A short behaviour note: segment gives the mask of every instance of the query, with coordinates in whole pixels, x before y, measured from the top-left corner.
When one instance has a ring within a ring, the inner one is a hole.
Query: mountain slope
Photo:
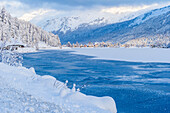
[[[105,18],[99,18],[92,20],[89,22],[88,20],[84,20],[80,17],[76,16],[78,17],[74,16],[76,17],[60,17],[45,21],[44,23],[44,21],[38,24],[41,27],[45,30],[50,32],[53,31],[60,33],[64,33],[64,34],[69,31],[73,31],[79,28],[80,27],[87,27],[89,25],[93,26],[94,25],[101,26],[106,25],[107,21]]]
[[[44,42],[48,45],[53,46],[59,46],[61,45],[60,40],[58,36],[51,33],[49,33],[34,25],[28,22],[23,21],[19,20],[16,18],[11,17],[11,15],[4,9],[6,8],[2,8],[2,10],[0,12],[0,40],[3,41],[12,42],[14,40],[20,41],[21,42],[28,46],[30,46],[32,47],[36,45],[40,42]]]
[[[69,14],[65,12],[59,15],[55,14],[58,12],[51,10],[53,11],[45,11],[43,12],[47,12],[42,15],[36,15],[38,16],[33,15],[31,16],[36,16],[30,20],[30,22],[35,24],[45,30],[45,31],[52,32],[61,36],[67,33],[72,32],[79,29],[94,29],[105,26],[106,25],[119,22],[123,22],[123,21],[132,19],[132,18],[136,17],[142,13],[142,11],[133,13],[128,13],[130,12],[124,13],[116,14],[101,12],[103,11],[89,11],[73,13]],[[24,18],[20,18],[20,19],[24,19],[25,17]],[[37,12],[39,12],[38,10]]]
[[[104,27],[88,29],[82,28],[80,28],[72,32],[69,32],[63,35],[60,35],[62,43],[66,43],[69,41],[73,43],[74,43],[77,41],[82,43],[86,43],[90,41],[94,42],[97,41],[105,41],[118,42],[122,42],[122,43],[132,39],[143,37],[150,37],[154,36],[161,35],[169,36],[170,26],[170,16],[169,18],[170,10],[170,6],[168,6],[166,7],[154,10],[139,16],[131,20],[119,23],[112,24],[104,26]]]
[[[35,23],[36,19],[31,20],[32,23],[34,23],[39,26],[46,31],[51,32],[55,32],[59,34],[64,34],[68,32],[71,32],[80,28],[85,28],[89,27],[96,28],[101,27],[108,24],[116,22],[123,21],[123,18],[119,17],[118,17],[119,19],[114,18],[113,16],[107,17],[109,15],[98,16],[94,17],[93,15],[88,14],[88,16],[83,15],[77,16],[70,16],[58,17],[54,17],[51,19],[47,19],[40,21],[36,22]]]

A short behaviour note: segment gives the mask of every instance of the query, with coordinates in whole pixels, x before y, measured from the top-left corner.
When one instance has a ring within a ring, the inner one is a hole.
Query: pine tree
[[[48,45],[53,46],[59,46],[61,45],[60,40],[58,36],[51,33],[49,33],[34,25],[28,22],[19,20],[16,18],[11,17],[11,15],[4,9],[6,8],[2,8],[0,12],[0,39],[1,41],[5,41],[9,42],[13,39],[18,40],[27,45],[28,46],[34,47],[38,45],[36,44],[40,42],[40,41],[44,42]]]

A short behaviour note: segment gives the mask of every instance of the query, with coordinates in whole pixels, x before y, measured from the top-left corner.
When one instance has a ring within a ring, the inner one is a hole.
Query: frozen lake
[[[100,96],[111,96],[115,100],[117,107],[118,113],[166,113],[170,112],[170,63],[141,63],[120,61],[108,60],[94,59],[90,59],[94,57],[92,57],[83,55],[73,54],[69,51],[55,50],[46,50],[35,53],[28,53],[24,54],[24,60],[23,65],[26,67],[34,67],[37,74],[42,75],[50,75],[63,82],[67,80],[70,81],[68,85],[71,89],[73,83],[75,83],[77,88],[80,88],[80,91],[84,93],[89,95]]]

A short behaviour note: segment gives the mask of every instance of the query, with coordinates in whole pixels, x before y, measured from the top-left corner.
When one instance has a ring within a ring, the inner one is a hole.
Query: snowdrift
[[[31,107],[27,106],[29,112],[35,112],[39,108],[39,110],[44,110],[48,107],[54,104],[58,106],[59,107],[52,107],[56,109],[54,112],[63,112],[84,113],[111,113],[109,112],[116,113],[117,111],[115,101],[110,97],[102,97],[88,96],[78,91],[76,91],[76,88],[71,89],[67,88],[67,85],[57,80],[53,77],[48,75],[40,76],[36,74],[34,68],[26,69],[28,68],[22,67],[14,67],[6,65],[7,64],[0,63],[0,87],[2,91],[8,92],[6,96],[6,98],[2,98],[2,94],[0,92],[0,104],[2,104],[1,101],[7,101],[2,99],[7,99],[11,96],[12,93],[13,97],[14,98],[11,97],[13,101],[16,99],[16,105],[20,102],[25,104],[20,104],[21,107],[11,107],[14,105],[5,106],[7,104],[3,104],[0,108],[1,111],[5,112],[16,111],[20,110],[22,112],[26,111],[26,109],[22,109],[26,105],[30,103],[26,101],[30,101],[31,103],[35,103],[35,105]],[[40,104],[36,104],[39,102],[40,103],[41,101],[46,102],[46,106],[41,109]],[[24,101],[18,101],[16,97],[24,99]],[[7,108],[3,108],[3,107],[7,107],[8,106],[8,111]],[[27,96],[23,96],[23,94],[25,95]],[[4,102],[7,103],[9,102]]]

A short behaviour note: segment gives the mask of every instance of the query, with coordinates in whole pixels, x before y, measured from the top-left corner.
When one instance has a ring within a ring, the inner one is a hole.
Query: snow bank
[[[80,48],[73,48],[74,52],[71,53],[78,54],[93,56],[97,56],[96,57],[95,59],[99,59],[114,60],[122,61],[139,62],[157,62],[166,63],[170,63],[170,49],[156,48]]]
[[[27,47],[23,48],[18,48],[18,50],[16,50],[16,52],[21,53],[31,53],[38,52],[40,50],[61,50],[65,49],[63,50],[67,49],[67,50],[72,48],[68,47],[61,47],[63,48],[57,47],[53,47],[49,46],[47,47],[43,46],[38,48],[40,49],[38,50],[36,50],[36,48]]]
[[[66,111],[76,113],[111,113],[109,112],[115,113],[117,112],[115,102],[111,97],[100,97],[88,96],[77,91],[76,92],[74,88],[72,89],[67,88],[66,84],[63,83],[55,79],[54,77],[46,75],[44,76],[40,76],[36,74],[34,68],[26,69],[28,68],[22,67],[12,67],[2,63],[0,63],[0,88],[6,87],[8,87],[4,89],[13,89],[11,90],[5,90],[6,92],[11,91],[7,97],[6,98],[11,97],[9,98],[13,100],[16,99],[9,96],[12,94],[18,95],[22,92],[26,92],[23,94],[26,96],[22,96],[22,101],[15,100],[16,104],[19,102],[25,102],[27,103],[21,104],[23,109],[24,108],[26,104],[30,104],[34,99],[34,103],[38,103],[38,102],[42,104],[42,103],[38,101],[45,101],[47,105],[44,109],[52,104],[59,106],[59,108],[66,112]],[[32,107],[28,108],[28,110],[33,112],[38,109],[38,104],[36,104]],[[6,108],[2,108],[0,105],[0,109],[7,113]],[[20,109],[22,111],[21,109],[17,107],[18,108],[13,108],[15,112],[17,110],[15,109]],[[2,99],[0,94],[0,100],[3,101],[3,97]],[[31,95],[31,99],[30,97],[29,95]],[[55,108],[58,109],[58,107]],[[10,111],[10,109],[7,110]],[[4,104],[3,107],[5,106]]]
[[[38,49],[41,50],[57,50],[68,49],[72,49],[69,47],[61,47],[63,48],[59,47],[42,47]]]
[[[18,50],[16,50],[16,52],[21,53],[29,53],[36,52],[38,51],[34,48],[28,47],[24,47],[26,48],[18,48]]]

